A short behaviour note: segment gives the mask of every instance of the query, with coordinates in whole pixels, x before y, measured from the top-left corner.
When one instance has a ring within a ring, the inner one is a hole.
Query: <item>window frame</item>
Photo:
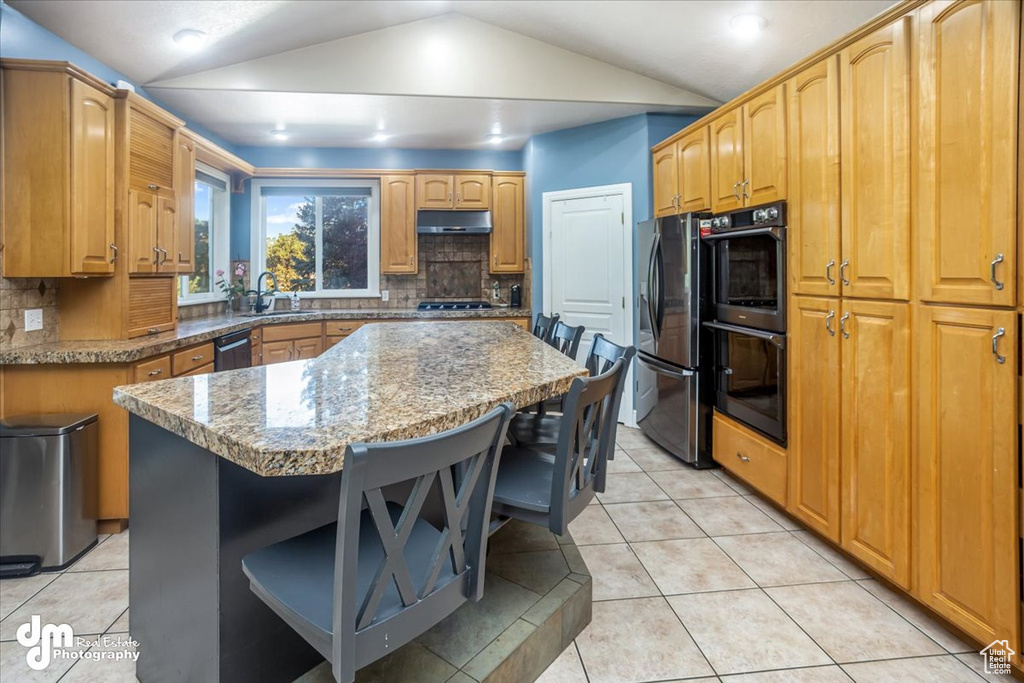
[[[224,294],[220,292],[216,284],[217,279],[216,270],[223,270],[226,277],[230,275],[231,193],[231,177],[224,172],[200,162],[195,162],[195,168],[226,183],[226,188],[223,192],[223,198],[217,202],[218,193],[213,193],[214,200],[211,215],[212,224],[210,236],[213,250],[213,261],[210,274],[211,292],[191,295],[187,291],[187,286],[183,283],[181,287],[184,296],[178,298],[178,306],[185,306],[214,303],[225,300]],[[182,274],[177,277],[187,280],[191,274]],[[195,209],[193,205],[193,230],[194,232]],[[193,259],[195,267],[195,255],[193,251]]]
[[[367,263],[367,287],[363,289],[317,290],[310,292],[298,292],[299,298],[380,298],[380,180],[376,178],[345,179],[303,178],[299,179],[253,179],[250,183],[251,202],[250,231],[251,238],[250,251],[251,274],[253,279],[266,270],[266,205],[262,192],[262,188],[307,188],[313,186],[323,188],[370,188],[370,205],[368,210]],[[315,282],[317,287],[322,286],[322,247],[323,233],[322,229],[316,232],[317,249]]]

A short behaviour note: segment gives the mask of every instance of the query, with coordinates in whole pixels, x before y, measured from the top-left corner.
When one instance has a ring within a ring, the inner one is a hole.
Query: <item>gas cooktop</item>
[[[418,310],[482,310],[491,309],[492,305],[485,301],[438,301],[434,302],[421,302],[418,306]]]

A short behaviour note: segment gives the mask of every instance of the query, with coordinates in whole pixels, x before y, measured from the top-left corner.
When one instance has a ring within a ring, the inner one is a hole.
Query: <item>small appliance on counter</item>
[[[510,287],[510,293],[509,308],[522,308],[522,286],[518,284],[515,284]]]

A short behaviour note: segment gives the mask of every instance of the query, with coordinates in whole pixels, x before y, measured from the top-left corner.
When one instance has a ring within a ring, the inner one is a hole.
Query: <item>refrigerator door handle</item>
[[[642,351],[638,351],[637,360],[655,372],[675,379],[684,380],[688,379],[696,374],[694,370],[678,367],[665,362]]]
[[[655,262],[657,265],[657,276],[656,280],[657,288],[657,297],[654,299],[656,307],[656,326],[660,338],[664,322],[664,260],[661,236],[659,233],[655,241]]]
[[[652,331],[656,348],[660,338],[660,333],[655,302],[658,295],[656,291],[657,285],[655,276],[656,262],[656,256],[660,240],[660,233],[656,232],[653,241],[648,264],[648,293],[647,302]]]

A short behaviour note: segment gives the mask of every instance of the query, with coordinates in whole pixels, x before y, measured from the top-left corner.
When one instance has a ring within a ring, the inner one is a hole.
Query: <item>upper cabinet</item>
[[[842,258],[839,268],[844,296],[907,300],[910,294],[910,110],[909,105],[911,20],[905,17],[872,33],[840,51],[842,187]]]
[[[923,301],[1008,306],[1015,304],[1016,272],[1016,250],[1018,53],[1020,2],[976,2],[944,0],[928,3],[918,10],[919,51],[917,75],[918,129],[916,202],[918,234],[918,294]]]
[[[784,85],[780,85],[721,115],[710,123],[711,209],[716,213],[777,201],[786,198],[786,141]]]
[[[493,229],[490,238],[490,255],[489,268],[491,273],[521,273],[525,271],[525,222],[524,177],[520,174],[506,174],[495,173],[493,179],[494,188]]]
[[[175,127],[153,115],[138,97],[130,97],[128,112],[129,186],[159,194],[173,195],[174,185]]]
[[[486,210],[491,208],[491,176],[487,174],[462,174],[418,173],[416,177],[416,209],[451,209]]]
[[[175,271],[181,274],[192,273],[195,268],[195,173],[196,143],[192,137],[182,133],[178,138],[176,149],[175,168],[175,181],[174,185],[177,202],[177,214],[175,242]]]
[[[381,178],[381,203],[380,248],[381,256],[380,273],[385,274],[414,274],[418,271],[417,256],[416,209],[414,201],[415,187],[415,178],[411,175],[386,175]]]
[[[44,63],[3,60],[3,161],[6,171],[3,185],[4,273],[5,277],[58,277],[110,275],[114,272],[118,246],[115,241],[114,181],[115,175],[115,118],[113,93],[106,85],[62,63]]]
[[[678,202],[679,197],[676,153],[678,148],[675,143],[653,153],[653,188],[655,217],[662,217],[679,213]]]
[[[679,193],[677,203],[678,209],[682,212],[695,212],[706,211],[711,208],[709,143],[709,130],[706,126],[685,135],[675,144]]]
[[[787,82],[788,162],[788,262],[791,292],[797,294],[838,296],[840,292],[838,268],[841,259],[840,236],[840,158],[838,58],[833,56],[811,66]]]

